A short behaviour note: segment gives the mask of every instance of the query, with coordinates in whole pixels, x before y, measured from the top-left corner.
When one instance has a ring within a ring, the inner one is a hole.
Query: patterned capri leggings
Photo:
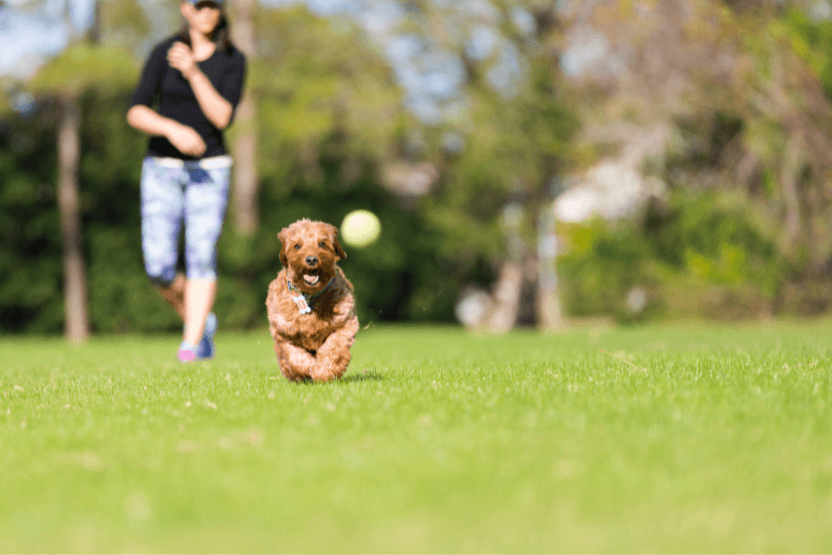
[[[220,235],[227,202],[231,162],[230,157],[225,156],[195,161],[184,161],[146,157],[142,165],[141,186],[142,246],[146,272],[154,283],[161,286],[168,286],[175,280],[179,250],[179,233],[184,219],[186,276],[190,279],[216,280],[216,246]]]

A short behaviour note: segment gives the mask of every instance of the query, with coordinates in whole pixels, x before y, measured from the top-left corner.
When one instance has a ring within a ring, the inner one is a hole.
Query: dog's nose
[[[317,265],[319,261],[317,257],[315,256],[307,256],[305,260],[308,266],[313,267]]]

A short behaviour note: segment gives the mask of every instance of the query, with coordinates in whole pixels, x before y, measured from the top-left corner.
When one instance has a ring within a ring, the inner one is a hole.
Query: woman
[[[246,62],[244,56],[230,43],[228,22],[222,10],[222,0],[184,0],[179,7],[185,22],[180,32],[158,44],[149,55],[127,115],[129,125],[151,136],[141,172],[142,244],[146,272],[163,297],[184,320],[183,338],[176,357],[182,362],[212,358],[214,354],[213,338],[218,324],[212,309],[216,293],[216,245],[219,238],[227,202],[231,163],[224,144],[223,131],[231,122],[242,93]],[[186,274],[177,273],[179,230],[184,220]]]

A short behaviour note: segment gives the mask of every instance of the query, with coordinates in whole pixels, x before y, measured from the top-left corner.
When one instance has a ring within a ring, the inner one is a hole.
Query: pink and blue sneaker
[[[197,360],[207,360],[213,358],[215,353],[215,348],[213,343],[213,339],[218,327],[218,321],[216,316],[212,311],[206,319],[205,330],[202,339],[198,345],[194,345],[184,341],[180,345],[177,354],[177,359],[183,363],[188,363]]]
[[[180,345],[177,354],[177,358],[179,362],[183,363],[187,363],[192,362],[198,359],[197,351],[197,347],[187,342],[183,341]]]

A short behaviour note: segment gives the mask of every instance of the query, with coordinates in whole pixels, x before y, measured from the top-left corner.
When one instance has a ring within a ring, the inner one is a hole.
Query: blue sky
[[[465,74],[461,59],[415,35],[397,32],[406,14],[397,0],[260,0],[265,5],[280,7],[304,1],[312,12],[322,16],[345,15],[354,19],[376,39],[385,53],[405,93],[405,103],[425,123],[437,123],[449,117],[453,118],[466,105],[461,90]],[[86,29],[91,21],[94,0],[6,0],[7,7],[0,10],[0,74],[23,78],[31,76],[44,61],[61,52],[68,42],[68,32],[61,20],[68,1],[74,27],[79,30]],[[496,88],[508,94],[523,73],[519,52],[497,34],[494,25],[502,15],[486,0],[434,0],[456,11],[453,17],[470,18],[484,22],[472,26],[470,36],[464,39],[468,55],[476,59],[494,58],[487,77]],[[521,10],[515,10],[511,17],[514,24],[525,32],[534,24],[530,16]],[[39,12],[27,7],[27,1],[40,6]],[[167,0],[139,0],[147,4]]]
[[[0,9],[0,75],[11,75],[19,77],[26,77],[36,70],[42,61],[60,52],[68,43],[68,33],[66,27],[61,23],[66,3],[62,0],[46,0],[38,5],[38,11],[28,9],[24,1],[18,0],[6,0],[6,8]],[[91,19],[93,0],[69,0],[71,19],[76,28],[82,29],[88,26]]]
[[[0,75],[28,76],[42,60],[60,53],[68,41],[68,32],[62,22],[64,10],[68,1],[72,20],[76,29],[85,30],[91,22],[94,0],[37,0],[33,2],[25,0],[6,0],[6,8],[0,8]],[[372,32],[384,32],[391,22],[396,20],[402,13],[396,2],[390,1],[332,0],[305,0],[311,11],[323,16],[338,14],[352,15]],[[297,3],[302,0],[260,0],[262,4],[279,7]],[[41,9],[35,10],[30,6],[36,5]],[[148,4],[154,0],[142,0]]]

